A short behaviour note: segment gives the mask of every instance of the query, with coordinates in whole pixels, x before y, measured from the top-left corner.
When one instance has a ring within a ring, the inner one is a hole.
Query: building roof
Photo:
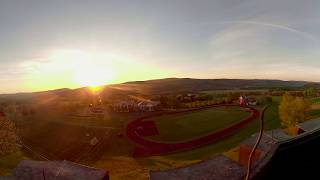
[[[156,101],[142,101],[137,104],[140,106],[156,106],[160,104],[160,102]]]
[[[313,131],[319,129],[320,129],[320,118],[316,119],[309,120],[305,122],[299,124],[298,126],[303,130],[308,132],[309,131]]]

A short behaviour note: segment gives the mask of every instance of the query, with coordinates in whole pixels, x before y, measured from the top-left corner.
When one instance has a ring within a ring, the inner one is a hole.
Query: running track
[[[213,106],[198,109],[167,113],[161,113],[142,117],[130,122],[127,126],[126,130],[126,134],[128,138],[136,144],[133,154],[133,156],[138,157],[143,157],[159,155],[163,155],[171,153],[193,149],[202,146],[218,141],[226,137],[234,134],[244,127],[249,123],[258,118],[260,115],[259,111],[254,108],[250,107],[241,107],[245,110],[250,111],[250,115],[246,118],[240,122],[232,125],[222,130],[217,132],[213,132],[206,136],[191,140],[183,141],[184,142],[171,143],[159,142],[147,139],[137,133],[137,129],[141,128],[142,121],[152,118],[165,115],[169,115],[196,111],[203,110],[216,107],[240,107],[236,105],[215,105]]]

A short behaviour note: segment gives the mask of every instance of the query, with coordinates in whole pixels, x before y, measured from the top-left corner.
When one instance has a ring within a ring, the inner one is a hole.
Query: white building
[[[138,108],[142,111],[155,111],[157,108],[158,106],[159,108],[160,102],[158,101],[143,101],[138,103]]]

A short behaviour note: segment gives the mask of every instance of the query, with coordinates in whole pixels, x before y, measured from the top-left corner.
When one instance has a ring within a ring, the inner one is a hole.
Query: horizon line
[[[205,80],[261,80],[274,81],[295,82],[299,82],[316,83],[320,83],[320,82],[303,80],[294,80],[276,79],[272,79],[254,78],[250,79],[244,78],[199,78],[181,77],[167,77],[165,78],[160,78],[143,80],[139,80],[127,81],[123,82],[106,84],[102,85],[98,85],[97,87],[102,87],[118,85],[130,83],[139,82],[153,81],[157,80],[174,79],[186,79]],[[0,93],[0,95],[11,95],[24,94],[41,93],[58,90],[64,90],[62,89],[71,90],[75,90],[85,88],[90,88],[90,86],[79,86],[81,87],[73,88],[63,87],[54,89],[50,89],[35,91],[21,91],[9,93]]]

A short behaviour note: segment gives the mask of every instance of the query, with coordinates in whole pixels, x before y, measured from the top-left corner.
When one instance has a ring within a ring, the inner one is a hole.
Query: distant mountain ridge
[[[318,87],[320,88],[320,83],[304,81],[288,81],[278,80],[256,79],[203,79],[181,78],[167,78],[163,79],[159,79],[142,81],[135,81],[118,84],[109,85],[103,86],[105,87],[101,94],[104,97],[108,97],[119,98],[130,95],[135,95],[162,94],[186,92],[193,92],[215,90],[222,90],[245,89],[257,89],[284,88],[289,88]],[[7,99],[13,98],[18,99],[27,99],[52,97],[61,98],[72,98],[74,99],[82,97],[90,96],[90,93],[87,88],[83,88],[73,89],[69,89],[65,88],[61,89],[38,92],[28,93],[6,94],[0,95],[1,100],[4,98]]]
[[[310,83],[314,84],[318,84],[318,83],[303,81],[292,81],[274,80],[252,79],[203,79],[181,78],[168,78],[164,79],[158,79],[154,80],[142,81],[129,82],[112,86],[115,87],[124,87],[132,90],[141,88],[145,91],[148,91],[154,93],[163,93],[173,91],[171,90],[178,91],[196,91],[219,90],[242,89],[246,89],[277,88],[296,88],[303,87]]]

